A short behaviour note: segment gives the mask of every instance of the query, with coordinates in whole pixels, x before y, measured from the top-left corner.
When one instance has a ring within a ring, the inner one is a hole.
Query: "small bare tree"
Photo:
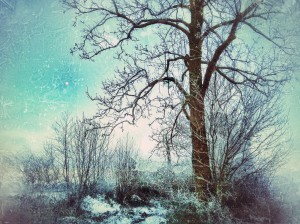
[[[62,118],[54,124],[54,135],[52,139],[44,145],[43,152],[41,155],[31,154],[27,155],[22,161],[23,166],[22,170],[24,174],[27,183],[34,184],[32,185],[43,183],[51,183],[55,181],[64,181],[67,185],[66,192],[70,198],[74,194],[76,195],[75,202],[79,206],[78,202],[87,194],[95,190],[98,184],[102,184],[105,179],[105,176],[109,168],[111,168],[112,154],[108,147],[108,136],[99,130],[94,128],[94,125],[86,124],[84,118],[80,119],[72,119],[69,115],[63,114]]]
[[[76,184],[77,188],[76,192],[78,201],[84,196],[94,190],[95,190],[96,185],[99,181],[104,179],[104,174],[110,165],[108,147],[108,139],[105,135],[101,134],[100,130],[94,128],[80,120],[77,120],[72,131],[74,137],[71,144],[74,162],[76,170],[73,171],[76,173]]]
[[[38,189],[43,190],[44,185],[53,183],[59,180],[59,167],[57,167],[55,163],[54,158],[47,154],[42,154],[38,155],[34,154],[31,152],[23,157],[22,159],[21,157],[21,171],[22,171],[25,182],[27,184],[34,189]]]
[[[287,121],[282,112],[279,95],[277,90],[267,90],[263,93],[259,93],[252,89],[245,88],[237,88],[232,84],[222,82],[218,77],[214,77],[207,94],[208,99],[206,107],[206,118],[207,134],[209,149],[209,153],[211,160],[211,171],[214,185],[213,189],[217,191],[229,184],[239,184],[249,177],[255,175],[268,175],[281,165],[289,150],[288,149],[287,140],[281,137],[285,135]]]
[[[189,128],[185,120],[178,120],[175,127],[172,126],[174,118],[174,114],[170,114],[165,120],[160,122],[160,128],[153,130],[152,134],[151,139],[157,143],[152,151],[152,153],[165,157],[165,158],[169,167],[173,165],[178,164],[180,160],[190,158],[191,154],[191,143],[190,138],[191,132],[190,134]]]
[[[52,129],[53,127],[55,138],[54,136],[54,141],[51,147],[55,147],[55,151],[59,154],[57,156],[57,160],[60,160],[60,162],[63,168],[63,175],[65,183],[66,183],[67,189],[69,192],[70,177],[71,155],[71,143],[73,138],[73,134],[74,134],[72,131],[74,123],[73,119],[72,119],[68,113],[63,113],[62,118],[58,121],[54,123]]]
[[[284,40],[287,33],[283,28],[277,30],[277,24],[272,27],[273,18],[280,9],[270,0],[219,0],[215,1],[207,0],[167,0],[163,1],[145,0],[113,0],[107,1],[85,0],[63,0],[65,6],[76,11],[76,21],[83,24],[83,41],[75,45],[71,52],[80,51],[82,59],[93,59],[99,54],[112,50],[116,52],[117,58],[123,62],[124,67],[116,70],[117,75],[114,79],[103,83],[104,95],[90,98],[98,102],[99,110],[96,117],[100,118],[100,127],[113,129],[125,123],[134,124],[140,117],[149,117],[156,111],[155,121],[164,120],[166,115],[175,109],[177,113],[173,121],[175,127],[180,117],[186,118],[191,130],[192,154],[192,165],[195,176],[196,190],[199,194],[199,199],[207,199],[213,178],[211,170],[213,161],[210,157],[208,136],[206,124],[206,107],[208,99],[207,95],[213,78],[217,76],[223,82],[231,83],[237,87],[247,87],[268,94],[269,89],[279,88],[288,77],[286,64],[281,55],[289,50],[288,43]],[[151,33],[149,37],[152,41],[145,40],[141,31]],[[250,35],[245,37],[245,31]]]
[[[114,151],[114,169],[116,180],[116,188],[117,198],[121,203],[125,203],[127,197],[132,196],[137,188],[137,183],[136,178],[137,172],[136,168],[137,164],[137,154],[133,144],[128,137],[124,140],[121,140],[118,142]]]

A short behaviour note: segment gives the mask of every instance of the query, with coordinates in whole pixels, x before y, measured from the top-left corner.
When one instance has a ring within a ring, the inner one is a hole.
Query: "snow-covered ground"
[[[92,220],[98,220],[105,224],[113,223],[120,224],[140,223],[145,224],[155,224],[166,223],[166,216],[167,210],[161,206],[160,201],[151,200],[148,206],[132,207],[125,207],[118,204],[114,201],[110,199],[106,199],[101,195],[97,196],[99,197],[94,198],[87,196],[83,201],[81,208],[85,211],[91,216]]]
[[[119,211],[120,209],[120,205],[116,204],[113,200],[111,203],[105,201],[104,196],[98,196],[97,198],[93,198],[89,196],[87,196],[83,201],[81,208],[86,211],[91,213],[92,216],[95,217],[105,214],[113,214]]]

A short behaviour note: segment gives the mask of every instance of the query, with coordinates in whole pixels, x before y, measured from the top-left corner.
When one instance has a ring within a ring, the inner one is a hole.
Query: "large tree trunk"
[[[206,200],[209,195],[209,186],[211,183],[211,177],[209,156],[205,124],[205,107],[204,100],[205,92],[202,91],[202,73],[201,69],[202,49],[201,33],[203,21],[203,12],[204,0],[190,0],[191,10],[191,18],[189,42],[190,52],[190,57],[188,61],[190,93],[189,105],[190,111],[190,125],[192,136],[192,163],[195,180],[196,190],[201,200]]]
[[[190,127],[191,125],[192,141],[192,164],[194,173],[196,190],[201,200],[206,200],[209,195],[210,186],[212,177],[211,176],[209,155],[206,134],[205,122],[204,111],[204,104],[203,99],[199,98],[194,98],[196,99],[191,100],[190,107],[191,105],[191,114],[190,116],[191,120]]]

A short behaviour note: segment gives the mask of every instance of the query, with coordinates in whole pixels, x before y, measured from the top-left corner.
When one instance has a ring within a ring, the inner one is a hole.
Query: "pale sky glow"
[[[0,152],[21,152],[30,148],[34,151],[38,151],[51,134],[51,125],[60,117],[62,112],[69,111],[72,115],[80,117],[84,113],[92,116],[96,111],[96,105],[87,98],[85,93],[88,88],[92,95],[96,93],[101,93],[101,82],[107,78],[113,77],[117,63],[110,53],[95,58],[95,62],[81,60],[77,55],[71,56],[70,49],[80,37],[80,31],[72,26],[74,16],[68,12],[64,14],[63,9],[58,0],[51,1],[45,0],[17,0],[16,8],[7,15],[0,15],[0,148]],[[289,128],[293,145],[293,151],[299,151],[293,154],[287,167],[300,171],[300,163],[293,161],[300,158],[300,86],[299,82],[294,81],[286,88],[285,105],[289,115]],[[115,136],[119,137],[124,136],[128,133],[134,137],[137,147],[149,153],[155,144],[147,137],[152,133],[148,125],[149,120],[140,120],[136,127],[126,127],[126,131],[117,130]],[[142,31],[139,36],[151,42],[149,38],[153,32],[153,27]],[[300,73],[296,71],[295,75],[300,77]],[[290,0],[290,4],[295,1]]]

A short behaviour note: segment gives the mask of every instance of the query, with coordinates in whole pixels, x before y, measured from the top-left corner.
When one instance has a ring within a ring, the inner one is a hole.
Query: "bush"
[[[23,176],[25,180],[25,183],[33,187],[38,185],[43,186],[41,185],[46,185],[51,183],[55,183],[59,178],[59,172],[57,167],[55,166],[53,158],[47,155],[39,156],[40,155],[30,154],[21,159],[22,169]]]
[[[286,223],[291,220],[286,217],[286,209],[282,203],[278,198],[275,192],[271,190],[270,180],[264,176],[260,175],[254,175],[247,178],[242,182],[233,182],[230,186],[229,184],[218,189],[218,193],[215,197],[213,194],[207,202],[201,202],[193,191],[191,187],[187,187],[187,185],[175,184],[177,181],[173,183],[173,194],[169,195],[169,199],[164,200],[165,207],[168,208],[168,223]],[[180,180],[184,183],[185,178],[187,184],[189,178],[175,175],[174,180]],[[191,182],[188,186],[192,186]]]
[[[115,158],[114,169],[115,176],[116,180],[116,197],[117,201],[121,204],[126,204],[126,202],[134,193],[138,187],[137,173],[136,167],[137,161],[136,163],[137,154],[133,148],[133,143],[128,140],[128,137],[125,141],[121,141],[117,144],[114,157]]]
[[[269,179],[263,176],[251,176],[246,179],[242,182],[238,183],[233,183],[231,188],[227,194],[230,195],[222,200],[223,204],[229,208],[231,213],[235,218],[236,220],[240,220],[240,222],[261,223],[285,223],[282,218],[284,217],[284,209],[280,206],[280,202],[276,198],[276,193],[271,191],[271,188]]]
[[[202,223],[232,223],[232,218],[229,212],[228,208],[222,206],[218,201],[213,198],[207,202],[200,202],[196,194],[191,192],[177,191],[172,199],[164,201],[164,206],[168,209],[167,218],[169,223],[177,224],[186,223],[193,223],[197,224]]]

